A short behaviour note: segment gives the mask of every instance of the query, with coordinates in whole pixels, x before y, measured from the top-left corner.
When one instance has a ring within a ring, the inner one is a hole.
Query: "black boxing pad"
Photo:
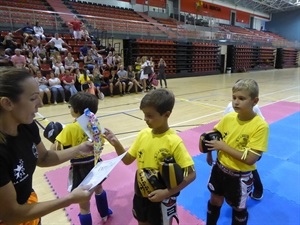
[[[211,132],[204,133],[200,135],[199,144],[199,148],[200,152],[205,153],[206,153],[210,150],[208,150],[206,144],[205,146],[205,141],[217,140],[221,140],[222,138],[222,136],[220,132],[218,131],[209,131]]]
[[[50,141],[50,142],[54,143],[55,141],[55,139],[60,132],[62,131],[63,127],[61,123],[57,122],[50,122],[45,128],[43,133],[44,137]]]

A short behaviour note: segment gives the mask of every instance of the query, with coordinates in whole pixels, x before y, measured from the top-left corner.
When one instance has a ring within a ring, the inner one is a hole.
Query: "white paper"
[[[82,186],[91,185],[90,189],[94,188],[96,186],[102,182],[107,178],[109,174],[122,159],[125,156],[126,152],[112,159],[99,162],[95,165],[95,166],[89,173],[81,183],[79,186]]]

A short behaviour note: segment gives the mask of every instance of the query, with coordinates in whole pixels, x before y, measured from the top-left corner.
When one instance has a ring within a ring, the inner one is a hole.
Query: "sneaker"
[[[104,100],[104,95],[101,91],[98,95],[98,96],[100,100]]]
[[[250,197],[253,199],[258,201],[262,199],[263,197],[263,193],[259,191],[255,190],[254,191],[250,193]]]
[[[67,103],[64,99],[63,103],[66,104]]]
[[[55,100],[54,105],[57,105],[57,102]]]
[[[102,221],[105,223],[109,217],[113,214],[112,210],[108,208],[108,215],[104,217],[102,217]]]

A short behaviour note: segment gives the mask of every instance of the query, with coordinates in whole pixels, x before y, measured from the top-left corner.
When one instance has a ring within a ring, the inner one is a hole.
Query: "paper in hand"
[[[97,185],[101,183],[107,178],[109,174],[116,166],[122,159],[125,156],[126,152],[121,155],[112,159],[98,162],[95,166],[89,173],[81,183],[79,186],[82,186],[91,185],[90,190],[97,186]]]

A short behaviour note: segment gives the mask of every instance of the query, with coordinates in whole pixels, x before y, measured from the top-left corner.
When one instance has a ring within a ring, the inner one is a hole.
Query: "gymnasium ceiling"
[[[229,4],[234,4],[235,6],[239,6],[247,8],[253,10],[270,14],[280,12],[294,10],[298,8],[299,10],[300,8],[300,0],[221,0],[219,1],[225,2]]]

